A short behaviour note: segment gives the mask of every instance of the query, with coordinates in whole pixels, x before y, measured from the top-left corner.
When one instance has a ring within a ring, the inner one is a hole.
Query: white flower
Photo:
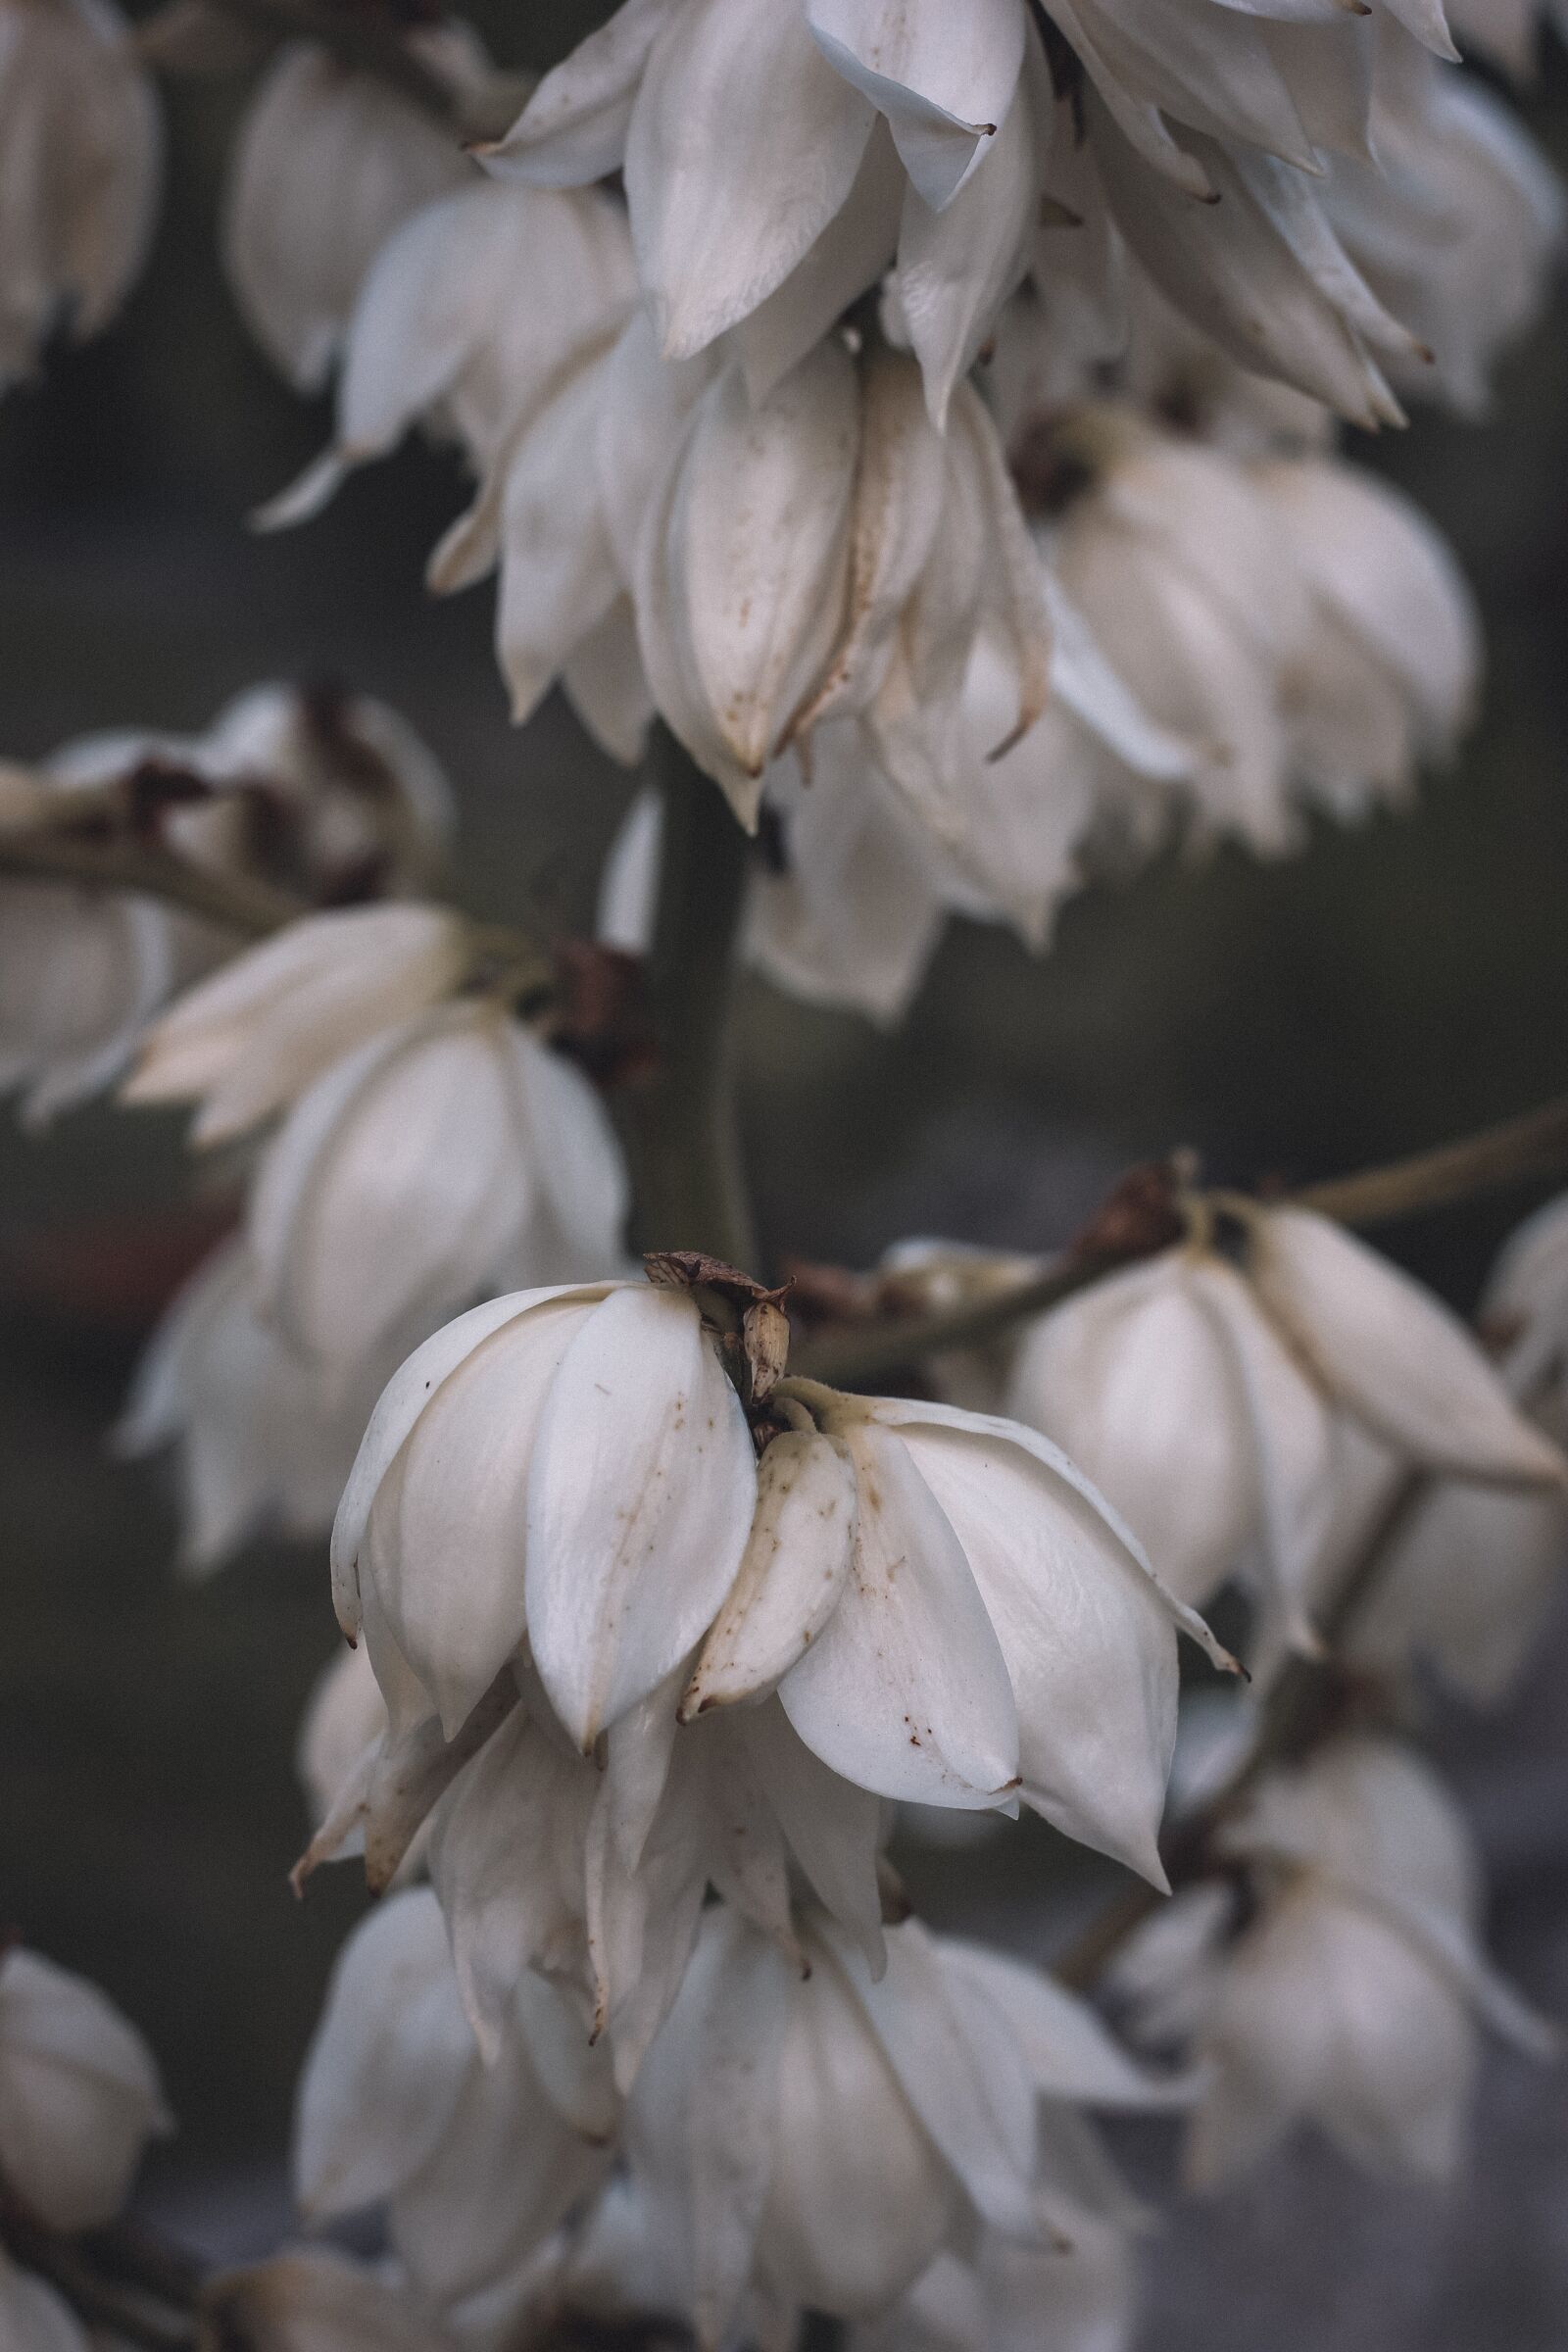
[[[142,2038],[95,1986],[24,1948],[13,1945],[0,1960],[0,2174],[32,2214],[53,2230],[75,2231],[102,2226],[120,2213],[149,2138],[172,2130],[153,2058]]]
[[[626,1184],[618,1147],[597,1096],[579,1073],[497,1005],[473,1000],[403,1020],[334,1063],[300,1095],[263,1155],[249,1203],[248,1228],[260,1311],[305,1356],[346,1366],[364,1362],[402,1334],[520,1271],[555,1277],[598,1271],[618,1262]]]
[[[791,1384],[813,1472],[798,1489],[781,1463],[782,1507],[794,1522],[759,1577],[749,1572],[774,1543],[773,1508],[760,1509],[736,1588],[709,1638],[684,1704],[688,1714],[774,1688],[796,1732],[834,1771],[884,1796],[982,1810],[1021,1799],[1067,1833],[1163,1883],[1155,1838],[1174,1732],[1175,1626],[1207,1641],[1205,1629],[1157,1586],[1133,1541],[1063,1453],[1012,1421],[901,1400],[844,1397],[810,1384]],[[845,1500],[831,1515],[812,1496],[831,1478]],[[819,1624],[819,1596],[830,1576],[839,1590],[830,1615]]]
[[[1411,396],[1442,397],[1464,415],[1485,412],[1495,358],[1538,314],[1562,239],[1565,216],[1563,183],[1506,108],[1474,77],[1446,67],[1396,26],[1384,24],[1377,44],[1368,156],[1349,153],[1333,158],[1323,195],[1324,213],[1378,298],[1421,339],[1416,359],[1393,357],[1393,381]]]
[[[315,914],[294,922],[189,991],[148,1031],[121,1100],[131,1102],[199,1102],[190,1139],[198,1145],[229,1141],[283,1107],[336,1060],[373,1036],[420,1013],[455,989],[471,955],[464,920],[446,908],[420,905],[389,905]]]
[[[115,1443],[122,1452],[135,1458],[171,1445],[176,1446],[182,1566],[198,1576],[218,1567],[269,1523],[294,1539],[316,1538],[328,1529],[385,1367],[399,1352],[399,1336],[348,1380],[324,1378],[320,1366],[298,1357],[258,1314],[256,1272],[244,1246],[230,1242],[206,1260],[172,1302],[139,1366]]]
[[[978,350],[994,309],[1022,267],[1051,122],[1044,53],[1020,0],[989,0],[966,21],[961,39],[938,9],[897,11],[857,1],[633,0],[545,79],[510,135],[485,154],[491,170],[558,186],[592,180],[623,165],[639,271],[665,356],[688,358],[744,321],[760,389],[811,344],[895,258],[936,414],[956,373]]]
[[[1331,1222],[1300,1209],[1246,1207],[1242,1270],[1191,1243],[1103,1280],[1041,1318],[1021,1343],[1008,1400],[1012,1411],[1062,1443],[1142,1535],[1174,1592],[1201,1603],[1253,1546],[1259,1546],[1280,1630],[1310,1641],[1303,1619],[1317,1588],[1346,1444],[1345,1420],[1394,1446],[1402,1461],[1475,1480],[1562,1488],[1562,1455],[1519,1411],[1473,1339],[1440,1302]]]
[[[338,355],[360,286],[383,243],[411,213],[471,180],[475,169],[462,150],[457,122],[444,125],[383,79],[347,70],[326,48],[297,41],[282,48],[257,85],[233,141],[224,195],[222,249],[225,269],[246,322],[274,365],[302,392],[323,385]],[[482,87],[488,69],[482,45],[469,27],[456,20],[413,25],[405,36],[411,55],[458,97]]]
[[[1277,461],[1254,467],[1249,476],[1307,591],[1309,614],[1301,643],[1287,654],[1281,684],[1282,710],[1291,737],[1290,760],[1297,781],[1338,813],[1354,816],[1371,794],[1397,800],[1406,792],[1421,761],[1448,755],[1473,712],[1480,672],[1479,627],[1472,599],[1446,544],[1404,498],[1373,477],[1327,459]]]
[[[75,342],[89,338],[112,318],[140,270],[151,233],[161,178],[162,132],[153,87],[134,51],[128,26],[111,0],[8,0],[0,14],[0,109],[4,161],[0,171],[0,388],[30,371],[49,335],[62,323]]]
[[[1116,2185],[1091,2132],[1069,2104],[1160,2105],[1170,2094],[1124,2058],[1088,2010],[1029,1968],[906,1924],[888,1932],[888,1971],[879,1984],[830,1924],[809,1922],[804,1934],[810,1966],[805,1974],[726,1908],[709,1912],[681,1993],[645,2065],[627,2109],[627,2154],[652,2235],[683,2281],[682,2305],[704,2345],[719,2345],[749,2289],[783,2315],[808,2307],[845,2317],[875,2316],[917,2279],[943,2248],[969,2246],[978,2222],[1020,2244],[1043,2247]]]
[[[533,1659],[557,1714],[581,1748],[655,1690],[698,1642],[732,1583],[746,1543],[756,1493],[755,1455],[743,1409],[688,1296],[627,1284],[519,1293],[469,1311],[416,1352],[390,1385],[373,1414],[333,1532],[334,1587],[345,1633],[364,1629],[397,1730],[435,1706],[454,1733],[527,1634]]]
[[[1155,1835],[1174,1728],[1176,1624],[1207,1635],[1153,1580],[1136,1546],[1062,1454],[1018,1424],[898,1400],[866,1400],[791,1383],[791,1437],[773,1441],[758,1469],[745,1416],[689,1297],[628,1285],[502,1298],[460,1319],[410,1359],[376,1409],[339,1515],[333,1547],[340,1621],[352,1636],[362,1621],[397,1731],[435,1707],[453,1733],[524,1639],[558,1717],[583,1749],[658,1688],[708,1635],[682,1713],[762,1696],[773,1688],[804,1743],[844,1779],[881,1795],[985,1809],[1024,1799],[1071,1834],[1159,1878]]]
[[[49,2283],[16,2267],[4,2253],[0,2251],[0,2337],[11,2352],[92,2352],[85,2328],[66,2302]]]
[[[319,510],[353,466],[389,453],[417,420],[459,443],[479,468],[496,456],[514,427],[543,405],[565,377],[615,334],[635,294],[623,218],[603,194],[505,189],[487,183],[465,188],[422,208],[386,241],[364,282],[347,328],[333,446],[259,518],[270,526],[302,520]]]
[[[958,704],[938,752],[940,794],[935,807],[913,805],[888,781],[864,726],[840,719],[814,728],[807,772],[790,754],[772,763],[762,778],[760,851],[750,888],[742,953],[774,984],[808,1001],[849,1005],[881,1022],[894,1022],[907,1009],[951,912],[1012,922],[1033,949],[1047,946],[1055,906],[1083,882],[1093,831],[1145,833],[1161,821],[1162,795],[1190,773],[1192,753],[1145,718],[1047,575],[1043,578],[1053,617],[1049,702],[1022,739],[995,756],[1015,718],[1015,676],[989,627],[975,638]],[[598,930],[609,945],[639,954],[650,948],[662,835],[658,800],[648,794],[635,800],[606,862]]]
[[[1250,1869],[1257,1912],[1233,1942],[1225,1891],[1209,1886],[1182,1896],[1119,1964],[1123,1986],[1145,2002],[1151,2032],[1193,2031],[1208,2076],[1188,2141],[1187,2170],[1195,2185],[1212,2188],[1254,2165],[1298,2121],[1312,2120],[1356,2163],[1371,2171],[1443,2179],[1457,2165],[1481,2020],[1539,2057],[1554,2048],[1555,2036],[1486,1965],[1476,1939],[1480,1881],[1465,1826],[1430,1771],[1393,1741],[1360,1736],[1338,1739],[1305,1765],[1272,1774],[1223,1834],[1222,1852]]]
[[[1259,852],[1290,847],[1297,827],[1288,801],[1288,743],[1278,699],[1281,665],[1307,634],[1306,591],[1294,564],[1282,561],[1279,526],[1240,466],[1221,454],[1160,434],[1127,411],[1100,408],[1060,421],[1052,433],[1067,500],[1043,535],[1043,558],[1087,625],[1100,651],[1154,724],[1191,747],[1191,785],[1202,818],[1215,828],[1238,832]]]
[[[393,2247],[416,2289],[439,2309],[492,2283],[537,2244],[606,2170],[617,2117],[607,2054],[590,2048],[586,2025],[564,1995],[526,1971],[514,1985],[508,2031],[485,2064],[464,2014],[439,1906],[427,1888],[388,1896],[355,1931],[339,1957],[300,2083],[294,2177],[302,2211],[315,2223],[384,2204]]]

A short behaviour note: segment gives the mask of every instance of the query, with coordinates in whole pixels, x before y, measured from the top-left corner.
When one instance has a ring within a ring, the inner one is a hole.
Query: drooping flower
[[[1390,1740],[1356,1735],[1334,1740],[1307,1764],[1270,1775],[1221,1836],[1224,1856],[1247,1867],[1255,1913],[1238,1932],[1229,1891],[1217,1884],[1195,1887],[1146,1929],[1117,1964],[1123,1989],[1141,2003],[1152,2037],[1193,2034],[1207,2073],[1187,2144],[1187,2172],[1195,2186],[1214,2188],[1254,2165],[1298,2122],[1312,2120],[1353,2162],[1374,2173],[1443,2180],[1457,2166],[1481,2023],[1541,2057],[1555,2048],[1555,2036],[1487,1966],[1476,1938],[1480,1880],[1466,1828],[1433,1774]]]
[[[970,2251],[979,2227],[1038,2251],[1123,2193],[1076,2105],[1163,2105],[1171,2090],[1133,2067],[1087,2009],[1034,1971],[972,1946],[933,1937],[912,1921],[888,1932],[888,1971],[878,1984],[832,1926],[811,1920],[804,1931],[811,1967],[805,1975],[725,1907],[708,1913],[691,1969],[629,2101],[625,2131],[632,2182],[701,2344],[719,2345],[749,2293],[786,2320],[804,2306],[857,2320],[882,2314],[946,2249]]]
[[[28,2210],[51,2229],[73,2232],[103,2226],[121,2211],[149,2139],[172,2129],[154,2060],[141,2036],[94,1985],[17,1944],[0,1956],[0,2174]]]
[[[1447,1309],[1336,1225],[1305,1210],[1237,1205],[1246,1211],[1240,1268],[1191,1242],[1101,1282],[1039,1320],[1020,1345],[1008,1399],[1011,1410],[1066,1446],[1146,1540],[1177,1593],[1203,1602],[1254,1546],[1260,1554],[1276,1615],[1302,1640],[1331,1522],[1348,1420],[1390,1445],[1402,1461],[1469,1479],[1559,1491],[1564,1470],[1559,1452],[1520,1412],[1479,1348]]]
[[[439,1905],[428,1888],[392,1894],[356,1929],[340,1954],[300,2083],[294,2159],[297,2195],[306,2218],[317,2223],[382,2205],[395,2251],[418,2293],[438,2311],[490,2284],[540,2241],[607,2171],[618,2112],[606,2052],[590,2048],[586,2024],[564,1994],[524,1970],[513,1987],[507,2031],[485,2064],[462,2006]]]
[[[319,390],[337,359],[358,292],[381,246],[411,214],[473,179],[474,167],[463,151],[457,117],[464,94],[477,95],[489,74],[483,47],[468,25],[453,19],[412,25],[403,37],[413,59],[454,95],[454,121],[446,126],[381,77],[346,69],[328,50],[311,42],[289,43],[270,63],[252,95],[233,142],[224,196],[222,249],[226,272],[245,320],[272,363],[300,392]]]
[[[333,1063],[376,1034],[422,1013],[453,990],[464,974],[471,955],[464,920],[444,907],[389,904],[309,915],[234,959],[178,1000],[148,1031],[121,1099],[129,1102],[198,1102],[191,1139],[197,1146],[229,1141],[282,1108]]]
[[[172,1445],[176,1449],[182,1566],[193,1575],[208,1574],[269,1525],[297,1541],[321,1536],[329,1527],[378,1386],[408,1336],[394,1334],[386,1350],[354,1369],[352,1378],[326,1377],[320,1366],[293,1352],[259,1313],[254,1262],[242,1243],[228,1243],[204,1262],[170,1305],[138,1368],[116,1439],[118,1450],[134,1459]]]
[[[1018,1424],[898,1400],[867,1400],[794,1382],[780,1400],[791,1430],[769,1444],[759,1470],[745,1415],[689,1294],[612,1285],[522,1295],[471,1311],[412,1357],[377,1406],[334,1531],[334,1577],[344,1631],[364,1630],[398,1732],[435,1708],[454,1732],[524,1640],[560,1722],[584,1750],[668,1678],[707,1637],[682,1713],[761,1698],[775,1688],[794,1731],[833,1772],[877,1794],[983,1809],[1025,1800],[1072,1834],[1159,1878],[1154,1838],[1174,1725],[1175,1628],[1205,1631],[1155,1583],[1137,1547],[1063,1455]],[[488,1466],[480,1487],[469,1476],[476,1442]]]
[[[1126,235],[1163,284],[1252,364],[1287,374],[1353,416],[1393,410],[1371,348],[1407,351],[1415,339],[1385,314],[1341,251],[1311,190],[1329,151],[1365,142],[1366,31],[1327,5],[1306,24],[1260,21],[1255,12],[1202,3],[1156,11],[1076,0],[1051,12],[1072,124],[1054,122],[1045,49],[1023,0],[989,0],[957,32],[940,6],[891,8],[884,0],[821,0],[771,8],[762,0],[631,0],[544,80],[511,133],[485,156],[493,170],[550,185],[583,184],[623,167],[640,276],[665,356],[687,359],[732,329],[742,350],[800,352],[889,268],[939,421],[955,375],[973,356],[1024,264],[1042,185],[1086,133]],[[1440,54],[1452,54],[1438,6],[1390,10]]]
[[[50,335],[60,326],[77,343],[100,331],[116,314],[141,268],[156,214],[162,164],[162,123],[150,78],[136,56],[128,25],[111,0],[8,0],[0,19],[0,132],[5,160],[0,174],[0,388],[30,371]]]
[[[578,1071],[494,1003],[471,999],[403,1019],[332,1063],[300,1094],[263,1155],[250,1198],[247,1228],[259,1308],[295,1350],[323,1364],[364,1365],[405,1333],[522,1272],[559,1279],[616,1265],[627,1192],[619,1148],[598,1097]]]
[[[624,224],[614,206],[599,194],[505,189],[486,183],[464,188],[423,207],[387,239],[365,279],[347,327],[333,445],[259,518],[271,527],[318,513],[353,466],[388,454],[417,422],[460,445],[477,470],[489,464],[516,427],[617,332],[635,297]]]
[[[1421,764],[1448,756],[1473,713],[1480,669],[1479,626],[1470,593],[1446,545],[1412,506],[1387,484],[1332,460],[1293,459],[1255,466],[1248,476],[1305,589],[1308,612],[1301,640],[1286,652],[1279,691],[1294,782],[1342,816],[1355,817],[1371,796],[1397,801],[1406,795]]]

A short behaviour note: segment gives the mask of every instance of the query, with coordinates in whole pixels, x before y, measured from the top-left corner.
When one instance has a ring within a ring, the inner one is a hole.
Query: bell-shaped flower
[[[584,184],[623,166],[638,270],[666,357],[689,358],[733,326],[760,396],[896,261],[934,412],[940,418],[954,380],[982,344],[995,310],[1021,269],[1051,132],[1050,81],[1039,35],[1020,0],[986,0],[957,38],[939,8],[892,9],[879,0],[632,0],[543,81],[510,134],[483,154],[493,172],[550,186]]]
[[[132,1102],[198,1102],[190,1140],[200,1146],[229,1141],[287,1105],[333,1063],[377,1034],[424,1012],[458,986],[471,959],[471,945],[463,918],[439,906],[400,904],[324,912],[304,917],[231,961],[177,1000],[147,1034],[121,1100]]]
[[[300,1095],[264,1153],[249,1202],[248,1231],[260,1309],[294,1348],[323,1364],[363,1365],[396,1338],[522,1271],[553,1278],[600,1271],[618,1262],[626,1182],[619,1148],[600,1101],[581,1074],[496,1004],[473,999],[404,1020],[332,1064]]]
[[[1298,1634],[1309,1575],[1327,1532],[1335,1467],[1331,1411],[1233,1268],[1207,1251],[1184,1247],[1106,1278],[1030,1326],[1017,1350],[1007,1396],[1008,1409],[1063,1446],[1146,1542],[1171,1591],[1199,1605],[1207,1601],[1244,1559],[1258,1558],[1274,1610]]]
[[[363,283],[347,329],[332,447],[258,517],[268,528],[302,520],[318,511],[354,466],[388,454],[417,422],[460,445],[472,465],[482,471],[523,420],[543,405],[570,373],[614,336],[631,307],[635,291],[623,219],[610,199],[596,191],[573,193],[501,188],[487,182],[464,188],[421,208],[386,240]]]
[[[1254,467],[1249,477],[1307,592],[1308,612],[1304,637],[1287,656],[1279,688],[1297,783],[1343,817],[1360,814],[1370,795],[1396,801],[1406,795],[1421,761],[1447,756],[1473,713],[1480,669],[1479,628],[1472,598],[1449,549],[1408,501],[1373,477],[1328,459],[1277,461]]]
[[[1410,1753],[1388,1740],[1357,1735],[1335,1740],[1306,1764],[1270,1775],[1222,1833],[1220,1851],[1250,1874],[1253,1915],[1239,1928],[1228,1893],[1213,1885],[1191,1889],[1118,1962],[1122,1989],[1143,2005],[1151,2033],[1163,2039],[1174,2027],[1194,2034],[1205,2080],[1187,2144],[1187,2171],[1195,2186],[1214,2188],[1256,2163],[1299,2121],[1313,2121],[1353,2162],[1374,2173],[1446,2179],[1458,2161],[1481,2023],[1541,2058],[1555,2048],[1555,2035],[1488,1966],[1478,1944],[1479,1876],[1467,1830],[1435,1776]]]
[[[434,1706],[454,1733],[525,1638],[554,1711],[582,1749],[658,1688],[694,1647],[719,1608],[741,1562],[756,1497],[755,1454],[744,1411],[689,1294],[621,1283],[514,1294],[468,1312],[416,1351],[392,1382],[372,1416],[333,1532],[334,1586],[341,1624],[352,1638],[362,1622],[398,1731]]]
[[[1009,1409],[1061,1443],[1145,1539],[1174,1592],[1200,1604],[1255,1553],[1278,1632],[1310,1643],[1309,1616],[1334,1541],[1333,1506],[1357,1433],[1387,1442],[1403,1464],[1560,1494],[1563,1457],[1518,1409],[1494,1369],[1449,1310],[1337,1226],[1307,1211],[1238,1204],[1247,1232],[1241,1269],[1191,1242],[1098,1283],[1041,1318],[1021,1341],[1009,1389]]]
[[[0,2251],[0,2337],[12,2352],[93,2352],[85,2327],[60,2293],[44,2279],[21,2269]]]
[[[117,312],[141,268],[153,226],[161,180],[162,129],[152,83],[136,53],[128,24],[110,0],[7,0],[0,17],[0,119],[5,124],[5,166],[0,177],[0,388],[30,372],[51,335],[61,327],[77,343],[100,331]]]
[[[1505,1484],[1560,1486],[1565,1475],[1562,1452],[1521,1413],[1500,1378],[1457,1317],[1429,1293],[1336,1223],[1306,1210],[1283,1206],[1247,1211],[1244,1271],[1255,1295],[1310,1375],[1339,1405],[1408,1459],[1428,1469]]]
[[[248,2352],[452,2352],[453,2339],[406,2279],[325,2248],[289,2249],[243,2268],[220,2271],[203,2286],[201,2304],[203,2324],[221,2339],[245,2344]]]
[[[1101,407],[1056,419],[1034,462],[1040,473],[1044,560],[1109,665],[1150,719],[1190,748],[1190,790],[1206,826],[1238,833],[1260,853],[1290,848],[1297,830],[1289,800],[1289,742],[1279,695],[1282,664],[1308,632],[1308,597],[1294,564],[1282,561],[1280,528],[1242,466],[1223,455],[1156,431],[1128,410]]]
[[[1472,74],[1456,73],[1396,27],[1384,25],[1375,50],[1370,154],[1333,157],[1323,190],[1324,214],[1374,293],[1422,342],[1416,359],[1393,357],[1391,373],[1400,393],[1443,400],[1465,416],[1485,413],[1496,359],[1541,311],[1566,225],[1563,181],[1507,108]]]
[[[153,2057],[140,2035],[94,1984],[15,1944],[0,1959],[0,2175],[28,2211],[51,2230],[73,2232],[104,2226],[121,2212],[149,2139],[172,2130]]]
[[[1060,2187],[1053,2148],[1102,2186],[1113,2177],[1073,2104],[1160,2105],[1170,2095],[1121,2054],[1087,2009],[1026,1967],[930,1936],[912,1921],[888,1932],[888,1971],[878,1984],[831,1925],[807,1922],[807,1974],[726,1907],[709,1912],[676,2005],[650,2053],[627,2108],[626,2136],[631,2175],[652,2235],[682,2278],[681,2308],[703,2345],[720,2345],[749,2293],[785,2315],[806,2307],[856,2320],[881,2314],[947,2249],[968,2249],[979,2223],[1022,2246],[1048,2247],[1088,2201]]]
[[[752,1561],[703,1650],[685,1704],[688,1713],[774,1688],[799,1737],[837,1773],[884,1796],[968,1809],[1009,1808],[1020,1798],[1067,1833],[1163,1883],[1155,1840],[1174,1731],[1177,1626],[1215,1649],[1205,1627],[1156,1583],[1135,1542],[1064,1454],[1017,1423],[945,1406],[843,1396],[810,1383],[789,1383],[785,1403],[817,1462],[808,1493],[830,1480],[854,1509],[798,1513],[798,1531],[754,1580]],[[831,1615],[818,1625],[819,1595],[830,1577],[839,1591]],[[765,1548],[768,1522],[760,1519],[753,1544]]]
[[[378,1387],[409,1338],[401,1333],[347,1379],[325,1376],[321,1366],[293,1352],[259,1312],[255,1267],[243,1245],[230,1242],[205,1261],[170,1305],[140,1363],[116,1438],[117,1450],[134,1459],[172,1446],[176,1448],[176,1490],[181,1521],[180,1563],[197,1576],[218,1568],[267,1526],[303,1541],[327,1532]]]
[[[296,2189],[306,2219],[317,2224],[377,2206],[385,2207],[391,2243],[417,2293],[439,2309],[486,2287],[536,2246],[608,2169],[617,2117],[607,2054],[590,2047],[585,2024],[565,1995],[524,1971],[514,1986],[507,2031],[485,2064],[464,2012],[439,1906],[428,1888],[392,1894],[355,1930],[339,1957],[299,2088],[294,2158]]]
[[[380,76],[346,70],[329,50],[311,42],[290,42],[270,63],[251,97],[230,150],[223,210],[222,250],[225,270],[246,322],[270,360],[298,391],[313,392],[323,386],[337,358],[360,287],[380,247],[412,213],[473,179],[475,168],[463,151],[457,116],[482,92],[489,71],[482,45],[468,26],[451,19],[413,25],[402,37],[413,60],[451,93],[454,120],[446,125]]]

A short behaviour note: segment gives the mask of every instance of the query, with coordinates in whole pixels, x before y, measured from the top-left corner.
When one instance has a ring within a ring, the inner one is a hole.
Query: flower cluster
[[[35,2228],[71,2233],[102,2227],[120,2215],[149,2139],[172,2129],[153,2058],[140,2036],[94,1985],[15,1943],[0,1958],[0,2182]],[[63,2296],[0,2250],[0,2337],[17,2352],[89,2352],[89,2336]]]

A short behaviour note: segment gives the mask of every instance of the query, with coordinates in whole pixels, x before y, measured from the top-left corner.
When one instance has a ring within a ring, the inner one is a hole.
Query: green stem
[[[736,942],[749,860],[747,840],[715,785],[699,770],[663,724],[657,724],[650,759],[661,797],[663,822],[658,906],[649,975],[658,1054],[657,1067],[642,1104],[636,1139],[637,1229],[643,1249],[701,1250],[748,1272],[756,1267],[756,1248],[743,1175],[735,1103],[733,1023]]]

